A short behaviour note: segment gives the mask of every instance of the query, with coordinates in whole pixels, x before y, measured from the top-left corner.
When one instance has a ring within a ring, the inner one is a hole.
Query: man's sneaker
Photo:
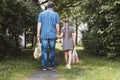
[[[48,70],[56,71],[56,68],[54,67],[48,67]]]
[[[66,64],[66,67],[69,69],[71,69],[71,66],[68,64]]]
[[[42,68],[43,71],[46,71],[48,69],[46,68]]]
[[[54,67],[48,67],[49,71],[50,70],[54,69]]]

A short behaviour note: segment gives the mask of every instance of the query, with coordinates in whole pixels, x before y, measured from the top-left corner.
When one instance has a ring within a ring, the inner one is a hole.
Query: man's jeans
[[[47,54],[48,51],[48,47],[49,49],[49,65],[50,67],[54,67],[55,63],[55,58],[54,60],[55,56],[55,49],[56,39],[41,39],[42,47],[42,55],[41,60],[42,66],[43,68],[48,66],[47,63],[47,58],[48,52]]]

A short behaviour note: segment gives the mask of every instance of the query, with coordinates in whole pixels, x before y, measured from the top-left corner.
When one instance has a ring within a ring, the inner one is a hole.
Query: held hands
[[[57,33],[57,36],[56,34],[58,40],[60,37]]]
[[[56,35],[57,37],[57,39],[59,39],[63,37],[62,35]]]
[[[56,35],[57,39],[59,39],[59,32],[57,32]]]
[[[58,39],[63,37],[63,33],[59,34],[56,35]]]
[[[57,39],[61,38],[61,36],[59,32],[58,31],[56,35]]]

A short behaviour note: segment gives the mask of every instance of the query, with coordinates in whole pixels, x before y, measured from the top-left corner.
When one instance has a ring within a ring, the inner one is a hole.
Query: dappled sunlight
[[[28,78],[38,71],[43,72],[39,69],[42,69],[41,65],[41,61],[38,59],[34,59],[33,55],[35,47],[36,47],[37,38],[45,39],[44,38],[42,38],[42,32],[45,33],[46,39],[51,40],[56,33],[57,41],[55,48],[55,66],[57,69],[57,73],[61,76],[60,79],[57,78],[57,80],[116,80],[120,80],[120,37],[119,39],[120,33],[120,0],[1,0],[0,3],[0,9],[1,13],[0,20],[0,80],[28,80]],[[62,42],[63,42],[62,38],[58,37],[58,32],[63,33],[63,38],[65,38],[65,34],[68,33],[68,38],[73,38],[73,34],[71,37],[71,32],[70,28],[62,31],[62,29],[65,25],[63,23],[63,18],[65,18],[69,19],[69,25],[73,28],[72,33],[74,32],[75,34],[75,40],[72,41],[77,44],[76,49],[78,54],[79,60],[79,62],[75,64],[71,64],[72,68],[71,70],[66,68],[66,63],[64,58],[69,55],[66,55],[62,48],[63,44]],[[47,9],[48,8],[47,4],[53,2],[54,4],[50,6],[56,6],[52,10],[56,12],[58,17],[60,18],[60,20],[56,19],[55,15],[53,19],[51,18],[52,14],[48,14],[50,15],[43,17],[37,15],[41,15],[43,11]],[[51,29],[50,26],[41,27],[44,26],[44,21],[42,20],[51,20],[49,19],[56,20],[58,21],[53,22],[45,21],[46,23],[45,25],[51,25],[55,26],[51,28],[58,28],[56,29]],[[48,75],[47,79],[51,80]],[[50,37],[47,38],[47,37],[50,33]],[[43,76],[47,77],[46,76],[45,73]],[[42,30],[47,30],[45,31],[40,31]],[[58,26],[59,23],[59,28]],[[44,47],[43,45],[42,48]],[[49,57],[48,55],[47,58]]]
[[[77,49],[78,54],[80,61],[76,64],[72,64],[72,68],[71,70],[67,69],[63,60],[62,61],[58,67],[59,72],[61,76],[61,79],[59,80],[120,80],[118,76],[120,73],[119,68],[120,70],[120,66],[119,62],[112,62],[109,60],[104,59],[104,58],[93,56],[89,54],[85,53],[83,46],[78,46]],[[58,57],[62,57],[63,54],[60,54],[62,55]]]
[[[77,50],[82,50],[80,51],[84,50],[84,47],[82,45],[76,47]]]
[[[119,80],[118,76],[120,72],[120,71],[118,71],[117,70],[113,67],[103,66],[103,67],[98,65],[94,66],[85,65],[75,64],[77,65],[72,65],[72,69],[70,70],[66,69],[66,67],[62,68],[60,68],[60,72],[62,73],[60,73],[63,77],[63,79],[68,80],[68,79],[73,80]],[[117,76],[113,78],[113,75],[113,74],[117,74],[115,75],[114,76]],[[116,73],[116,70],[118,72]]]
[[[4,60],[0,62],[0,71],[1,69],[0,74],[0,80],[28,80],[28,78],[32,72],[33,73],[37,71],[35,70],[40,68],[40,66],[38,64],[40,63],[32,58],[34,57],[32,55],[33,50],[24,50],[24,52],[22,56],[12,58]]]
[[[77,49],[78,54],[79,58],[80,61],[78,63],[74,64],[72,64],[72,69],[70,70],[66,68],[65,63],[64,56],[64,52],[59,48],[61,48],[61,44],[56,44],[59,46],[56,46],[56,53],[57,51],[56,57],[60,58],[59,59],[59,61],[57,63],[57,72],[60,76],[60,80],[120,80],[119,77],[120,71],[120,62],[118,61],[115,62],[113,61],[98,57],[90,55],[90,54],[85,53],[84,48],[81,47],[83,46],[78,46]],[[33,51],[34,50],[24,50],[24,55],[17,58],[15,58],[7,60],[2,61],[0,64],[1,67],[0,68],[1,72],[0,73],[1,80],[9,78],[9,79],[14,80],[19,80],[24,79],[22,80],[27,80],[28,76],[33,73],[40,69],[39,61],[34,60],[32,55]]]

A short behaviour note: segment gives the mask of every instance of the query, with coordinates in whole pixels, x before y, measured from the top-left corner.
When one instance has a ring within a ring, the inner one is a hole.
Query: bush
[[[97,1],[99,0],[90,1],[88,0],[88,1],[84,6],[85,11],[87,16],[86,18],[86,22],[87,20],[89,24],[89,31],[85,33],[83,37],[84,37],[83,40],[84,45],[87,49],[93,53],[97,54],[98,55],[107,55],[107,57],[112,58],[116,58],[114,57],[120,56],[120,41],[119,43],[120,39],[119,37],[120,35],[120,15],[119,17],[120,11],[119,12],[120,6],[120,1],[116,0],[114,1],[110,0],[112,1]],[[95,4],[97,3],[97,5],[93,5]]]

